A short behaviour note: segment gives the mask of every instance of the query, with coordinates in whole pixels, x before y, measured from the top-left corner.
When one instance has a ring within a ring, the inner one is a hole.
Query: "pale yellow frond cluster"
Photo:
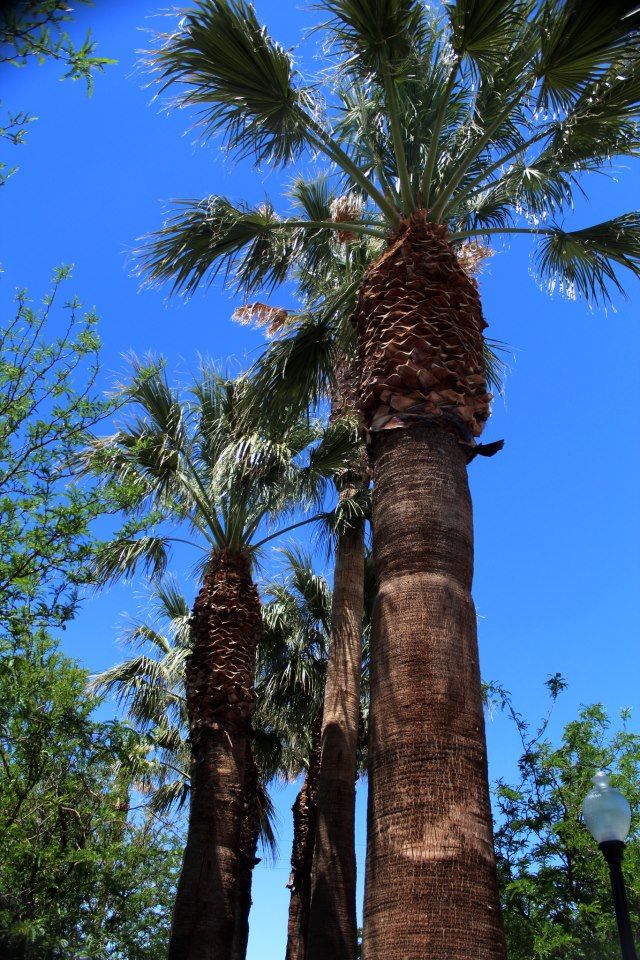
[[[232,315],[232,320],[241,324],[265,330],[266,335],[270,337],[274,335],[285,326],[289,317],[289,313],[286,309],[272,306],[259,302],[250,303],[236,309]]]
[[[348,223],[360,221],[362,217],[363,205],[361,199],[352,195],[344,195],[334,199],[330,205],[330,212],[331,220],[336,223]],[[338,231],[337,236],[338,241],[342,243],[351,243],[356,238],[356,234],[350,231]]]
[[[456,249],[456,254],[461,265],[467,274],[474,277],[479,275],[483,270],[485,262],[493,256],[495,252],[493,249],[477,241],[469,241]]]

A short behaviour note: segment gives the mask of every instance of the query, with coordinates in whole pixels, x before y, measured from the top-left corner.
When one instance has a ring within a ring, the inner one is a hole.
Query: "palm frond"
[[[541,79],[540,102],[556,107],[567,105],[606,72],[611,62],[617,59],[622,51],[634,49],[637,45],[640,14],[636,3],[629,0],[607,0],[606,4],[598,0],[546,0],[539,14],[540,56],[536,71]]]
[[[212,196],[205,200],[181,200],[175,202],[175,211],[165,222],[161,229],[147,238],[138,252],[140,270],[151,282],[172,281],[173,290],[191,293],[203,282],[209,284],[222,272],[227,280],[232,280],[245,291],[272,287],[285,279],[300,250],[301,231],[288,228],[287,222],[279,219],[268,201],[255,208],[235,204],[222,196]]]
[[[168,622],[170,630],[179,646],[185,646],[185,638],[184,634],[191,612],[186,599],[179,586],[175,577],[169,576],[154,584],[152,596],[156,615],[163,620]]]
[[[354,523],[366,519],[371,519],[372,502],[370,489],[359,489],[350,496],[340,498],[334,509],[326,513],[318,525],[317,532],[318,543],[326,549],[328,555],[333,551],[336,537],[353,529]]]
[[[161,816],[165,815],[171,812],[180,812],[186,804],[189,797],[190,789],[190,783],[188,780],[176,779],[174,781],[161,785],[154,790],[147,803],[148,808],[153,812]]]
[[[480,67],[491,67],[502,59],[514,43],[514,35],[525,23],[534,6],[531,0],[457,0],[445,4],[451,26],[451,45],[456,56],[461,59],[467,57]]]
[[[333,317],[315,313],[307,313],[300,316],[288,335],[271,343],[255,365],[251,379],[251,388],[254,401],[251,409],[262,413],[267,422],[287,411],[293,416],[299,416],[310,407],[315,408],[327,394],[333,379],[336,360],[335,321]]]
[[[207,137],[222,130],[228,145],[242,156],[250,154],[260,162],[269,160],[281,163],[289,161],[298,155],[305,142],[304,108],[309,107],[309,91],[302,86],[289,53],[272,39],[258,21],[253,7],[242,0],[197,0],[195,7],[182,17],[177,30],[153,56],[152,63],[158,72],[162,90],[176,82],[187,89],[180,96],[181,104],[200,108],[200,122]]]
[[[311,624],[317,624],[323,629],[328,631],[330,627],[331,611],[331,590],[325,577],[318,574],[314,571],[311,555],[300,546],[296,545],[288,548],[281,548],[281,553],[287,564],[286,582],[289,589],[294,591],[301,601],[303,606],[298,605],[297,612]]]
[[[259,840],[262,851],[266,856],[268,862],[275,864],[277,860],[278,848],[276,829],[276,822],[277,814],[276,809],[266,786],[262,779],[259,779],[257,787],[256,804],[259,826]]]
[[[327,11],[332,17],[325,25],[339,52],[346,58],[344,65],[351,73],[364,79],[375,77],[381,78],[385,70],[389,69],[396,75],[400,75],[412,53],[423,42],[428,30],[428,23],[423,5],[419,0],[321,0],[317,4],[318,9]]]
[[[308,467],[308,473],[326,478],[330,478],[339,473],[350,468],[358,459],[361,447],[358,422],[355,418],[351,419],[344,417],[329,424],[322,433],[319,444],[311,449]]]
[[[629,270],[636,276],[640,276],[640,213],[633,212],[581,230],[566,232],[558,228],[551,231],[543,239],[535,257],[535,263],[538,273],[549,281],[552,286],[559,285],[561,290],[572,296],[578,293],[595,303],[608,302],[612,291],[624,292],[616,273],[616,266],[621,266]]]
[[[113,583],[122,578],[130,577],[141,569],[144,575],[153,579],[161,577],[166,569],[168,561],[168,548],[169,538],[160,536],[144,535],[142,536],[117,538],[100,546],[97,552],[95,562],[95,576],[102,584]]]
[[[488,338],[483,339],[483,352],[486,378],[488,386],[500,394],[504,392],[504,384],[508,368],[504,356],[511,353],[509,346],[503,342]]]

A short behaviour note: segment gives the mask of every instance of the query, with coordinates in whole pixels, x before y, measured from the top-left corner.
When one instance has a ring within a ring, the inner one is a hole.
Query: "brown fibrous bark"
[[[232,955],[239,896],[240,844],[243,819],[250,724],[255,701],[254,689],[255,651],[262,627],[258,594],[252,580],[249,557],[226,553],[215,554],[210,563],[191,618],[192,651],[187,661],[185,683],[192,753],[190,807],[187,842],[176,896],[169,949],[169,960],[229,960]]]
[[[291,870],[287,886],[291,894],[288,918],[288,931],[286,953],[286,960],[306,960],[313,856],[317,824],[318,781],[320,760],[320,720],[318,720],[314,731],[309,764],[302,786],[292,807],[293,821],[293,839],[291,861]]]
[[[482,335],[485,326],[476,282],[464,269],[447,239],[447,227],[427,221],[424,211],[419,211],[406,221],[379,259],[367,269],[363,279],[355,319],[360,344],[361,378],[360,406],[366,429],[375,430],[403,427],[415,420],[432,421],[443,427],[456,430],[467,443],[479,436],[489,415],[492,395],[487,392]]]

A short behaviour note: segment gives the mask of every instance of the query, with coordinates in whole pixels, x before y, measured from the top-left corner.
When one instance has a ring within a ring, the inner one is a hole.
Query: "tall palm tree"
[[[311,891],[311,875],[317,820],[320,733],[327,664],[327,643],[331,613],[331,591],[325,578],[314,573],[310,558],[298,549],[283,551],[286,559],[285,577],[271,582],[264,588],[267,600],[263,609],[264,633],[258,654],[257,688],[258,696],[257,722],[275,731],[278,738],[287,745],[283,766],[290,781],[303,775],[303,781],[293,806],[293,841],[289,881],[290,897],[287,937],[286,960],[305,960]]]
[[[127,575],[142,566],[153,578],[163,573],[172,541],[186,539],[174,536],[177,527],[189,531],[190,542],[203,553],[200,588],[190,616],[190,648],[185,667],[186,706],[191,750],[189,827],[172,923],[170,958],[232,957],[238,907],[239,855],[246,783],[256,775],[249,749],[254,692],[255,652],[261,633],[260,603],[252,575],[252,562],[259,548],[281,533],[324,515],[317,512],[267,533],[263,523],[305,503],[313,505],[334,470],[341,469],[351,454],[351,432],[336,426],[322,432],[313,422],[283,423],[270,435],[250,430],[245,413],[246,380],[229,381],[205,366],[186,399],[169,386],[162,371],[137,367],[130,393],[139,413],[110,437],[96,441],[87,457],[93,469],[115,484],[131,517],[120,533],[101,551],[99,575],[104,581]]]
[[[335,532],[332,621],[320,738],[317,751],[312,751],[309,784],[304,788],[317,802],[318,829],[313,831],[315,841],[308,924],[308,955],[355,960],[357,935],[356,904],[355,803],[361,664],[361,627],[363,614],[365,535],[364,501],[368,501],[369,478],[364,447],[359,448],[347,470],[335,478],[341,519]],[[303,251],[295,274],[303,309],[294,312],[253,303],[236,312],[236,317],[254,319],[277,336],[255,366],[253,373],[255,399],[266,413],[289,409],[294,416],[328,402],[331,421],[355,416],[356,341],[350,320],[357,281],[367,264],[361,248],[348,244],[348,237],[336,245],[330,235],[317,237],[312,247]],[[291,187],[291,196],[304,219],[329,218],[337,198],[331,194],[326,176],[309,181],[299,180]],[[301,810],[308,805],[299,797]]]
[[[368,472],[363,448],[343,476],[334,478],[339,491],[339,508],[345,515],[336,532],[332,636],[330,642],[318,772],[314,764],[308,791],[317,801],[320,829],[315,832],[308,949],[310,957],[336,957],[351,960],[356,956],[355,780],[358,721],[358,687],[360,676],[354,664],[361,659],[359,623],[362,619],[364,527],[358,507],[368,495]],[[266,327],[271,341],[253,369],[254,398],[266,413],[288,409],[295,415],[328,401],[331,417],[353,416],[356,408],[357,385],[356,340],[351,318],[355,309],[356,293],[367,265],[366,249],[346,232],[337,241],[329,234],[317,237],[300,254],[294,271],[301,308],[294,311],[255,302],[237,310],[234,318]],[[326,175],[308,181],[297,179],[289,192],[301,217],[311,220],[329,219],[341,199],[332,193]],[[493,344],[487,340],[484,353],[488,376],[493,385],[500,386],[502,363]],[[466,249],[465,268],[473,270],[482,264],[481,251]]]
[[[286,960],[305,960],[308,954],[313,887],[312,872],[315,868],[316,834],[322,822],[320,806],[321,750],[320,737],[330,665],[334,597],[325,578],[314,573],[310,557],[298,549],[283,551],[287,561],[285,578],[268,584],[266,592],[269,599],[263,609],[265,630],[258,657],[258,703],[257,718],[286,734],[283,739],[288,745],[289,778],[304,774],[302,785],[293,806],[294,832],[289,883],[291,894],[289,913]],[[356,766],[359,777],[365,770],[368,699],[368,659],[366,655],[373,597],[372,579],[369,573],[364,592],[364,617],[359,626],[359,633],[364,642],[365,656],[361,664],[363,684],[358,684],[361,694],[358,706],[357,738],[359,747]]]
[[[621,286],[618,267],[640,274],[640,213],[626,213],[596,225],[567,230],[560,221],[576,190],[587,190],[589,172],[606,171],[614,156],[637,155],[640,95],[639,14],[630,0],[454,0],[437,16],[417,0],[320,0],[328,18],[323,39],[336,71],[307,83],[284,48],[273,41],[245,0],[199,0],[154,56],[163,85],[180,84],[182,103],[198,107],[205,137],[221,132],[237,155],[280,166],[324,155],[344,195],[328,221],[278,215],[270,201],[252,209],[221,196],[182,202],[146,249],[148,275],[189,291],[224,268],[250,296],[285,280],[304,251],[323,233],[361,238],[370,262],[359,285],[354,317],[360,357],[359,407],[368,442],[374,478],[373,544],[379,594],[372,632],[370,791],[364,938],[365,960],[399,960],[408,956],[505,958],[492,841],[475,617],[471,596],[473,536],[466,466],[475,454],[495,451],[477,444],[491,409],[482,337],[485,324],[477,286],[464,267],[465,246],[505,234],[527,234],[538,241],[535,263],[542,279],[599,303]]]
[[[151,586],[152,616],[134,623],[123,638],[127,645],[140,649],[140,653],[117,664],[95,677],[92,684],[95,689],[114,696],[143,738],[144,752],[135,769],[138,785],[146,795],[145,808],[152,816],[162,816],[172,811],[179,812],[189,797],[190,751],[185,691],[186,663],[191,649],[190,608],[175,579],[167,576]],[[268,783],[278,774],[282,745],[259,729],[253,731],[247,761],[252,775],[245,778],[238,856],[240,863],[236,890],[235,929],[232,956],[233,960],[244,960],[246,953],[253,867],[258,863],[257,852],[259,842],[269,855],[275,854],[274,809],[268,791]]]

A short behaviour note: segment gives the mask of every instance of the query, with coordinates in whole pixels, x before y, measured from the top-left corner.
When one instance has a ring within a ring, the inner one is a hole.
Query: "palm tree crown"
[[[607,171],[616,156],[637,156],[639,144],[640,60],[637,41],[640,13],[623,0],[603,4],[594,0],[461,0],[446,4],[441,17],[430,12],[417,0],[324,0],[318,6],[330,16],[324,27],[335,70],[322,99],[320,85],[306,82],[287,51],[270,38],[245,0],[200,0],[153,58],[164,87],[179,82],[181,103],[198,107],[204,137],[222,133],[229,148],[258,162],[292,163],[305,151],[323,155],[331,164],[336,191],[353,203],[318,203],[294,190],[294,209],[288,217],[278,215],[269,201],[252,209],[220,196],[179,203],[174,214],[143,250],[144,267],[152,279],[171,278],[177,288],[191,289],[224,269],[247,293],[276,285],[314,244],[326,250],[325,234],[360,237],[373,260],[405,217],[422,208],[428,221],[446,224],[450,241],[458,251],[470,239],[525,232],[539,239],[534,261],[539,274],[551,283],[599,302],[620,286],[616,266],[640,271],[640,221],[637,212],[623,214],[603,223],[570,231],[559,225],[586,173]]]
[[[164,373],[137,365],[130,393],[138,412],[112,436],[96,440],[87,454],[87,464],[107,481],[127,490],[126,509],[130,517],[118,534],[101,549],[98,576],[103,581],[130,574],[141,565],[153,578],[163,574],[172,542],[188,543],[205,553],[205,564],[213,552],[245,553],[252,557],[263,545],[284,530],[326,517],[320,506],[328,478],[348,462],[353,444],[352,430],[345,424],[336,424],[324,430],[306,417],[294,423],[281,421],[268,435],[249,422],[246,415],[251,385],[245,380],[230,381],[206,366],[186,397],[168,385]],[[290,513],[301,505],[303,510],[315,506],[316,513],[266,533],[264,523]],[[189,540],[173,536],[177,529],[187,531]],[[167,523],[173,528],[165,535]]]

